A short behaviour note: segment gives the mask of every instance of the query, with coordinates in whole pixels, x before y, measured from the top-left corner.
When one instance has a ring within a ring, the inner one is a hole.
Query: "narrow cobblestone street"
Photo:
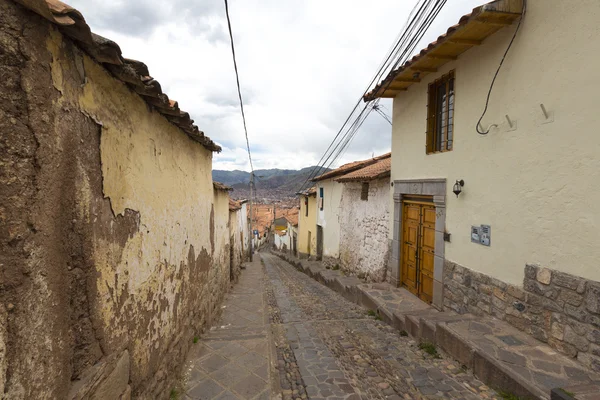
[[[369,313],[302,273],[286,262],[268,253],[256,254],[254,262],[249,264],[225,302],[221,318],[201,339],[189,356],[185,399],[263,399],[274,398],[281,392],[283,400],[312,399],[483,399],[499,399],[496,393],[476,379],[458,364],[433,351],[429,353],[420,349],[416,342],[398,332]]]
[[[494,392],[471,375],[458,364],[430,350],[430,355],[411,339],[402,335],[364,310],[302,273],[286,262],[268,253],[261,253],[247,268],[225,302],[221,318],[201,339],[188,359],[188,372],[186,378],[186,399],[273,399],[280,391],[284,400],[297,399],[436,399],[440,398],[465,399],[498,398]]]
[[[317,282],[274,255],[261,253],[268,279],[266,287],[271,320],[278,346],[278,361],[283,399],[304,398],[305,393],[310,399],[356,399],[360,398],[379,399],[428,399],[441,398],[464,399],[499,398],[493,391],[476,379],[455,362],[436,354],[431,355],[418,348],[418,344],[408,337],[404,337],[386,324],[369,315],[367,311],[348,301],[335,292]]]

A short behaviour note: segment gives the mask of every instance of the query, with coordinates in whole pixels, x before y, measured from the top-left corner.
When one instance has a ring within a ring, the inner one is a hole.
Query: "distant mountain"
[[[311,166],[299,170],[267,169],[255,170],[256,184],[257,190],[266,189],[278,189],[278,191],[288,193],[292,195],[297,191],[311,174],[315,167]],[[237,170],[231,171],[217,170],[213,170],[213,180],[220,182],[235,189],[244,190],[249,188],[250,174],[249,172]],[[322,169],[319,174],[326,173],[330,169]]]

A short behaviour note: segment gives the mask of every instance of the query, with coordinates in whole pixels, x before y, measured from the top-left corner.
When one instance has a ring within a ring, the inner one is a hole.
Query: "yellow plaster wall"
[[[463,266],[495,277],[509,283],[522,284],[525,263],[533,263],[600,281],[600,251],[598,229],[600,222],[600,146],[598,102],[595,89],[600,62],[593,45],[600,40],[600,1],[569,2],[558,0],[529,0],[527,13],[520,31],[497,79],[483,126],[500,125],[485,136],[479,135],[474,128],[483,110],[486,96],[492,79],[516,26],[507,27],[417,84],[394,99],[392,153],[392,179],[447,178],[447,231],[451,233],[451,242],[444,245],[446,258]],[[425,155],[427,84],[452,69],[456,71],[455,121],[454,125],[455,139],[453,152]],[[481,224],[492,225],[491,248],[470,243],[470,226]],[[451,191],[456,179],[465,179],[465,188],[458,199]],[[540,103],[553,115],[554,121],[545,125]],[[510,132],[505,114],[517,123],[517,129]]]
[[[298,231],[298,252],[301,253],[311,255],[316,255],[316,227],[317,215],[316,204],[317,206],[316,196],[300,196],[300,205]],[[306,216],[306,212],[305,199],[308,197],[308,216]],[[310,244],[309,241],[309,231],[310,235]]]
[[[158,113],[149,109],[146,103],[123,83],[115,79],[102,67],[86,55],[82,55],[87,84],[82,85],[64,79],[65,71],[73,67],[72,54],[66,53],[62,36],[53,28],[47,40],[47,47],[53,58],[52,73],[55,88],[62,93],[62,101],[77,105],[79,109],[102,125],[101,146],[100,150],[102,167],[104,196],[109,199],[115,216],[123,215],[128,208],[140,214],[139,231],[129,238],[123,249],[116,248],[117,244],[100,239],[94,242],[94,261],[97,272],[95,286],[97,292],[96,311],[107,329],[103,341],[108,351],[125,345],[129,348],[132,364],[132,379],[134,387],[145,379],[151,379],[166,354],[181,340],[192,340],[181,336],[183,323],[187,330],[192,316],[182,315],[181,301],[190,293],[203,300],[210,297],[213,303],[202,310],[194,310],[194,320],[190,323],[195,326],[210,319],[216,300],[207,286],[208,279],[224,282],[229,273],[225,265],[228,242],[228,196],[213,193],[211,173],[213,153],[192,140]],[[191,270],[199,270],[202,281],[193,281]],[[95,221],[95,215],[84,215],[90,223]],[[211,230],[211,212],[214,212],[214,226]]]

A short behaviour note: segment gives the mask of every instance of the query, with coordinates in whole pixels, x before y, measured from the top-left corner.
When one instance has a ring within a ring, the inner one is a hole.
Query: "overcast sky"
[[[399,33],[417,0],[230,0],[229,5],[254,167],[296,169],[316,164],[363,92]],[[237,95],[223,0],[64,0],[81,12],[94,32],[119,43],[124,57],[144,61],[169,98],[177,100],[182,110],[189,112],[201,130],[224,148],[214,159],[213,169],[250,170]],[[336,165],[390,151],[392,126],[376,113],[372,113],[347,151]],[[479,0],[449,0],[418,49],[435,39],[462,16],[485,1]],[[387,114],[391,116],[390,100],[382,102]]]

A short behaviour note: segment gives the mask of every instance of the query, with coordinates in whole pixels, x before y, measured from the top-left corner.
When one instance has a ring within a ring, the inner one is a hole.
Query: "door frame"
[[[323,251],[324,251],[323,247],[324,243],[323,244],[324,239],[323,234],[323,228],[321,225],[317,225],[317,260],[320,261],[323,259]]]
[[[435,244],[433,293],[432,304],[436,308],[441,310],[443,307],[443,272],[445,260],[445,251],[444,238],[446,214],[446,194],[447,187],[445,178],[436,179],[394,180],[392,183],[393,187],[394,209],[394,221],[393,238],[391,241],[391,253],[390,257],[391,273],[391,283],[398,287],[401,283],[402,241],[403,225],[403,200],[408,197],[413,196],[432,196],[436,214],[435,233]]]
[[[407,232],[407,226],[402,226],[401,239],[401,253],[403,256],[400,262],[400,285],[426,302],[431,303],[433,292],[429,293],[423,290],[425,280],[433,280],[433,269],[429,270],[425,268],[423,263],[425,259],[426,254],[433,255],[428,249],[432,249],[434,246],[425,246],[425,229],[435,228],[431,224],[426,221],[426,212],[432,210],[435,214],[435,206],[433,202],[432,196],[421,196],[414,198],[407,198],[402,201],[403,216],[403,225],[409,219],[405,212],[409,208],[413,208],[417,207],[419,211],[419,220],[416,228],[415,241],[412,247],[409,241],[409,232]],[[412,263],[406,254],[402,254],[405,250],[414,248],[414,262],[414,286],[411,285],[410,275],[409,270]],[[433,291],[433,286],[431,283],[431,290]],[[432,267],[434,265],[428,264]]]

